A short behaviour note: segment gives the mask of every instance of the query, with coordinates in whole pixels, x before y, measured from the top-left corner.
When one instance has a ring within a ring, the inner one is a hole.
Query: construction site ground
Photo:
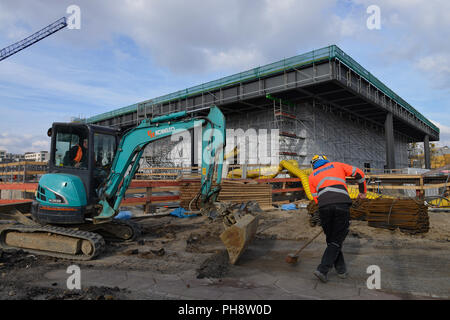
[[[306,209],[292,211],[271,210],[261,213],[257,236],[245,252],[236,265],[229,265],[226,251],[218,236],[223,230],[221,222],[210,222],[204,217],[180,218],[168,215],[138,219],[144,233],[137,241],[126,243],[109,242],[104,252],[94,260],[82,262],[33,255],[20,251],[2,251],[0,261],[0,299],[65,299],[120,300],[133,299],[242,300],[345,299],[450,299],[450,212],[430,212],[430,230],[427,234],[409,235],[401,232],[369,227],[365,221],[353,221],[343,249],[349,272],[348,279],[339,279],[334,270],[329,273],[329,283],[322,283],[313,275],[326,245],[323,233],[301,253],[297,264],[291,265],[285,262],[286,255],[294,252],[319,231],[320,227],[311,227]],[[81,269],[81,289],[68,290],[67,285],[67,268],[75,263]],[[371,276],[366,269],[373,265],[379,266],[381,273],[381,289],[367,289],[367,279]]]

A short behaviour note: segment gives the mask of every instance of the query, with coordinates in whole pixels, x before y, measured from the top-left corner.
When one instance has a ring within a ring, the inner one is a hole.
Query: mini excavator
[[[25,203],[4,205],[0,205],[0,246],[5,249],[22,249],[31,253],[75,260],[89,260],[99,255],[105,247],[105,239],[135,240],[140,234],[139,225],[129,220],[113,219],[120,211],[120,206],[126,191],[139,167],[139,162],[146,146],[153,142],[170,136],[183,130],[193,129],[197,125],[202,124],[202,153],[201,186],[195,201],[196,207],[202,215],[212,219],[223,218],[225,230],[221,238],[227,249],[230,257],[230,262],[234,264],[256,234],[258,218],[245,211],[228,208],[226,203],[217,202],[222,177],[223,155],[225,144],[225,117],[217,106],[211,106],[207,116],[195,116],[196,111],[183,111],[143,120],[138,126],[123,132],[112,128],[82,123],[54,123],[47,133],[51,138],[51,148],[49,164],[49,173],[43,175],[39,181],[35,200],[30,204]]]

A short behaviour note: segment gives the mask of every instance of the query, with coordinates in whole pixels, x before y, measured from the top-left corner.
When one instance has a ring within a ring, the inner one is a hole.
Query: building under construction
[[[296,159],[300,165],[307,165],[315,153],[324,153],[332,160],[345,162],[365,168],[393,169],[408,167],[408,142],[425,142],[425,167],[430,168],[430,153],[428,141],[439,141],[439,129],[414,108],[385,85],[338,47],[333,45],[196,86],[85,119],[87,123],[126,128],[138,125],[142,119],[184,110],[191,111],[214,105],[218,105],[226,116],[227,129],[278,129],[279,134],[278,153],[280,159]],[[199,163],[193,147],[187,161],[193,164]],[[252,158],[254,163],[259,161]]]

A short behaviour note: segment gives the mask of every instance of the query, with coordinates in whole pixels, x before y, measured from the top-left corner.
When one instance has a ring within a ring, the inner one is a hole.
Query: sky
[[[48,150],[49,142],[46,132],[54,121],[68,122],[73,117],[89,117],[213,80],[333,44],[337,45],[441,129],[439,145],[450,145],[450,1],[444,0],[421,1],[417,0],[376,1],[372,0],[181,0],[46,0],[0,0],[0,49],[28,36],[64,16],[71,17],[68,7],[74,4],[80,8],[80,29],[64,29],[12,56],[0,62],[0,149],[15,153]],[[380,28],[369,28],[374,12],[367,8],[374,5],[379,8]]]

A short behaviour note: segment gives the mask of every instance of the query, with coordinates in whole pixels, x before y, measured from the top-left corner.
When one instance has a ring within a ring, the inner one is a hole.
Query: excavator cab
[[[48,133],[51,137],[51,148],[49,164],[49,172],[40,179],[35,201],[32,205],[32,213],[35,219],[41,223],[52,224],[79,224],[84,223],[85,218],[93,215],[93,204],[98,203],[98,189],[109,174],[119,140],[119,131],[111,128],[91,125],[72,123],[54,123]]]

